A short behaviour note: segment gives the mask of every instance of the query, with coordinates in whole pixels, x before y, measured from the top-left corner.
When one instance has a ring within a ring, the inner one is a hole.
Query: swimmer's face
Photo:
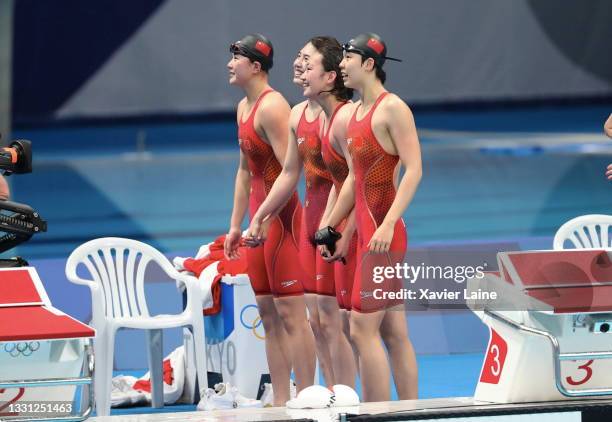
[[[297,85],[302,86],[303,82],[301,78],[307,63],[310,59],[312,55],[316,50],[312,45],[313,44],[308,43],[299,51],[297,56],[293,64],[293,68],[294,72],[293,77],[293,83]]]
[[[302,85],[302,82],[301,77],[304,70],[303,63],[303,51],[306,46],[305,47],[298,51],[297,55],[293,63],[293,83],[297,85]]]
[[[306,65],[302,75],[303,87],[303,95],[308,98],[316,98],[321,92],[330,91],[333,87],[335,76],[335,72],[326,72],[322,64],[323,56],[316,49],[315,51]]]
[[[303,72],[302,63],[302,50],[298,51],[297,55],[293,63],[293,83],[297,85],[301,85],[301,77]]]
[[[254,74],[260,72],[260,64],[257,62],[253,62],[247,57],[240,54],[232,54],[232,57],[227,64],[230,85],[243,86],[251,79]]]
[[[363,79],[365,71],[363,67],[364,63],[362,58],[359,54],[351,52],[345,52],[343,59],[340,64],[341,74],[345,87],[354,89],[358,87]]]

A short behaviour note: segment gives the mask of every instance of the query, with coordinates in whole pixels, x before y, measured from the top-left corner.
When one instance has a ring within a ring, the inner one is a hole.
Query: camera
[[[6,233],[0,237],[0,254],[20,244],[27,241],[35,234],[47,231],[47,224],[34,209],[28,205],[0,199],[0,232]],[[9,146],[0,149],[0,169],[3,175],[30,173],[32,169],[32,157],[31,142],[27,140],[14,140]],[[0,259],[0,267],[15,267],[28,265],[26,261],[19,257],[9,259]]]

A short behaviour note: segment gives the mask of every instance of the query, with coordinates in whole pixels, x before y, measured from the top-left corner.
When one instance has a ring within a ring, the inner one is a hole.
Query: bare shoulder
[[[236,115],[237,121],[239,122],[244,110],[247,100],[246,96],[239,101],[239,102],[237,106]]]
[[[411,113],[409,106],[397,95],[393,93],[390,93],[382,100],[380,105],[382,109],[389,112],[396,111],[400,111],[407,112]]]
[[[348,102],[339,110],[338,115],[340,116],[347,117],[345,116],[351,117],[354,113],[356,109],[356,108],[360,102],[355,102],[349,101],[351,102]]]
[[[381,102],[380,107],[381,112],[378,117],[380,118],[388,123],[398,121],[396,120],[409,121],[413,121],[414,117],[410,108],[400,97],[390,92]]]
[[[333,121],[332,132],[335,139],[339,141],[345,139],[348,125],[353,115],[354,110],[354,103],[347,103],[338,110],[336,115]]]
[[[305,109],[308,105],[308,102],[309,101],[305,100],[295,105],[291,108],[290,121],[291,128],[295,129],[296,128],[303,113]]]
[[[354,113],[356,105],[356,103],[349,102],[343,106],[339,109],[334,120],[334,125],[338,124],[343,125],[341,124],[347,125]]]
[[[308,101],[306,100],[303,101],[293,106],[291,110],[292,110],[292,113],[296,113],[301,114],[308,105]]]
[[[287,127],[290,113],[290,108],[288,103],[282,95],[278,92],[274,91],[266,95],[262,99],[255,115],[255,124],[256,128],[261,128],[265,132],[281,127]]]
[[[269,125],[277,125],[284,121],[286,125],[290,114],[290,106],[284,97],[278,91],[273,91],[268,94],[262,99],[256,114],[256,120],[265,127]]]
[[[265,112],[273,111],[275,112],[279,110],[289,112],[290,110],[289,104],[281,93],[277,91],[273,91],[263,97],[259,108]]]

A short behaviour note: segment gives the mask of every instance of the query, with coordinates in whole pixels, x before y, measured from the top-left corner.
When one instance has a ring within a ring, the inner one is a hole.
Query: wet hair
[[[343,80],[341,76],[341,71],[339,65],[343,58],[343,52],[342,47],[338,41],[334,37],[326,36],[318,36],[310,39],[309,41],[322,56],[322,63],[323,67],[326,72],[333,71],[337,74],[334,82],[334,86],[330,92],[332,94],[340,101],[349,101],[353,96],[353,89],[345,87]]]

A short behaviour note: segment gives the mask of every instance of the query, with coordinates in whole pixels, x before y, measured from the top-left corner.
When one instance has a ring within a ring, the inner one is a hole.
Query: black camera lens
[[[608,323],[604,323],[600,325],[600,332],[605,333],[607,333],[610,329],[610,324]]]

